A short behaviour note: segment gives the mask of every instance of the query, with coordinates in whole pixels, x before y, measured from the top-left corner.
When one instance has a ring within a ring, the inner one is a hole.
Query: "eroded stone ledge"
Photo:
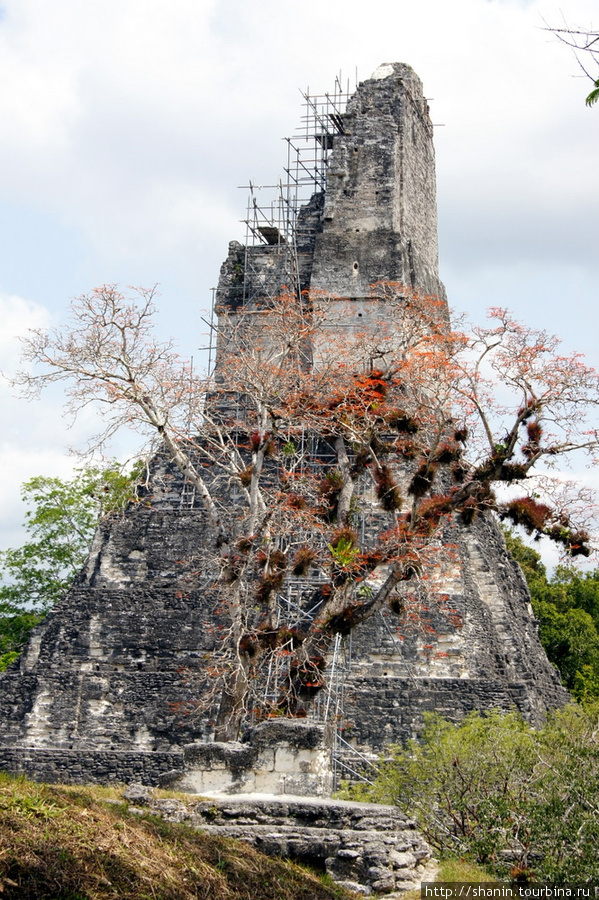
[[[181,800],[156,798],[150,789],[135,784],[125,792],[125,798],[141,811],[141,807],[171,822],[184,823],[217,835],[243,840],[266,854],[288,858],[312,866],[315,870],[328,873],[336,882],[366,895],[376,892],[389,895],[415,888],[422,880],[430,879],[434,867],[431,850],[417,830],[415,823],[395,807],[307,797],[276,797],[245,795],[223,798]]]

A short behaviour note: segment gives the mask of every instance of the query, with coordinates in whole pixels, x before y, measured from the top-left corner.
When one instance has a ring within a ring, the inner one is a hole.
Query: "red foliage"
[[[567,548],[570,556],[574,557],[578,556],[589,557],[592,551],[591,547],[589,547],[587,543],[590,538],[589,534],[583,531],[581,532],[577,532],[572,534],[567,544]]]
[[[332,497],[336,495],[341,491],[343,484],[343,480],[340,472],[334,470],[327,473],[318,483],[318,490],[321,495],[327,497]]]
[[[518,417],[524,422],[534,414],[540,407],[539,401],[537,399],[529,398],[525,406],[521,407],[518,411]]]
[[[418,507],[418,515],[437,524],[442,516],[452,513],[451,494],[446,494],[425,499],[421,501]]]
[[[279,550],[275,550],[271,552],[269,560],[269,565],[271,569],[282,570],[286,568],[287,564],[287,559],[286,555],[283,551]]]
[[[354,477],[362,473],[372,461],[370,450],[365,449],[361,449],[356,452],[353,460],[352,473]]]
[[[256,598],[259,603],[267,603],[272,593],[278,591],[282,587],[284,579],[284,574],[283,570],[278,570],[263,577],[258,587],[256,594]]]
[[[412,479],[408,488],[408,493],[417,498],[422,497],[429,491],[433,483],[436,472],[436,467],[432,462],[425,460],[419,466]]]
[[[383,552],[378,548],[377,550],[371,550],[360,554],[357,560],[361,568],[365,569],[367,571],[373,571],[383,560]]]
[[[386,414],[386,422],[388,426],[401,433],[414,434],[418,432],[420,427],[417,421],[403,410],[395,409]]]
[[[528,496],[524,496],[508,503],[503,517],[509,518],[514,524],[522,526],[528,534],[538,533],[542,533],[551,515],[551,508],[545,504],[540,503],[533,498]]]
[[[299,494],[295,493],[290,493],[285,500],[285,506],[290,509],[302,510],[307,507],[307,503],[306,498]]]
[[[459,460],[462,454],[462,447],[456,442],[444,442],[439,445],[434,455],[434,460],[439,463],[446,464]]]
[[[243,487],[249,487],[251,483],[253,470],[253,466],[250,465],[237,474]]]
[[[303,690],[301,692],[304,697],[315,693],[324,687],[324,679],[320,672],[320,668],[315,665],[308,665],[297,670],[296,674]],[[320,659],[322,657],[312,657],[310,661]]]
[[[272,440],[270,432],[262,433],[258,431],[255,431],[249,434],[249,446],[252,451],[255,452],[262,448],[264,448],[267,455],[273,454],[276,447]]]
[[[458,483],[462,483],[465,479],[469,471],[469,467],[464,463],[460,461],[457,461],[452,464],[451,469],[451,474],[454,482]]]
[[[348,527],[342,527],[335,531],[331,539],[330,543],[333,548],[337,548],[341,542],[344,542],[351,546],[357,546],[358,542],[358,538],[356,532],[352,529]]]
[[[357,397],[368,403],[375,403],[379,402],[385,398],[388,392],[388,384],[383,376],[383,372],[378,370],[374,370],[368,374],[356,376],[355,381]]]
[[[242,636],[239,641],[239,650],[250,658],[254,657],[259,647],[259,644],[256,635],[248,633]]]
[[[305,576],[309,570],[310,567],[316,558],[316,554],[310,547],[303,547],[298,550],[292,564],[292,573],[297,576]]]
[[[542,427],[539,421],[535,419],[535,420],[527,422],[527,433],[529,442],[532,444],[538,445],[543,431]]]
[[[316,601],[319,599],[325,601],[325,602],[331,598],[333,594],[333,589],[332,585],[324,583],[326,584],[321,585],[314,600]]]
[[[588,544],[590,537],[588,533],[582,530],[574,531],[566,525],[560,524],[552,527],[547,533],[549,537],[558,543],[561,543],[572,557],[580,556],[589,557],[592,551]]]
[[[403,501],[399,489],[396,484],[390,467],[386,465],[381,465],[375,470],[374,474],[376,485],[376,493],[383,509],[391,512],[401,508]]]

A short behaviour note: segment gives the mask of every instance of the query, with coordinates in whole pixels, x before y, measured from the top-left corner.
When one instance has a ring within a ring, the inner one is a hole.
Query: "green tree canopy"
[[[539,621],[539,637],[550,660],[559,670],[564,684],[577,699],[599,698],[599,570],[584,573],[573,567],[558,567],[552,577],[548,577],[539,553],[524,544],[522,540],[506,531],[506,540],[511,553],[521,566],[530,590],[534,613]]]
[[[572,704],[552,715],[542,729],[531,728],[514,712],[505,714],[495,711],[486,716],[474,711],[458,726],[431,714],[425,715],[425,727],[418,741],[411,741],[406,748],[392,748],[392,757],[383,762],[373,785],[348,788],[347,794],[376,802],[394,803],[416,819],[427,840],[442,855],[474,858],[501,879],[509,875],[558,883],[595,881],[599,875],[596,839],[599,827],[599,759],[596,748],[599,708],[596,703],[585,708]]]
[[[26,541],[22,546],[0,551],[0,671],[18,655],[32,627],[41,620],[50,607],[65,594],[86,558],[98,520],[103,516],[125,508],[132,494],[133,486],[140,473],[140,464],[127,473],[117,462],[104,466],[86,466],[78,470],[70,480],[38,475],[22,485],[21,495],[28,508],[25,514]]]

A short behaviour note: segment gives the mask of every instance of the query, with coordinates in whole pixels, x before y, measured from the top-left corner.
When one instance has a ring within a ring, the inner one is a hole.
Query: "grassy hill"
[[[291,863],[266,857],[243,843],[207,835],[183,826],[170,825],[159,819],[129,813],[126,803],[118,801],[118,792],[94,787],[81,788],[43,785],[0,773],[0,898],[30,900],[105,900],[109,898],[129,898],[137,900],[274,900],[347,900],[355,896]]]

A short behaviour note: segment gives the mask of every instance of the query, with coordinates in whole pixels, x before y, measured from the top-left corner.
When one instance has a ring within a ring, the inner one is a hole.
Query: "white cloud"
[[[0,331],[0,370],[5,373],[13,371],[19,359],[20,349],[18,338],[26,333],[29,329],[46,328],[51,324],[51,315],[49,310],[40,305],[15,295],[4,295],[0,292],[0,320],[2,324]]]
[[[6,377],[14,374],[19,364],[20,347],[18,337],[24,335],[29,328],[44,328],[51,324],[51,314],[46,308],[20,297],[0,294],[0,368],[4,376],[0,382],[0,402],[2,410],[3,427],[0,451],[0,547],[20,542],[20,525],[23,515],[20,498],[20,484],[35,474],[67,474],[69,467],[61,448],[62,426],[56,427],[60,416],[60,407],[39,407],[33,404],[26,404],[16,396]]]
[[[197,222],[203,229],[202,198],[211,193],[222,210],[215,227],[222,242],[244,210],[241,196],[237,214],[230,201],[231,187],[251,177],[268,181],[278,178],[283,158],[281,135],[294,129],[300,111],[298,85],[327,90],[338,67],[366,78],[382,60],[409,61],[423,77],[435,120],[445,123],[438,136],[442,200],[457,208],[461,202],[516,208],[551,201],[556,207],[584,205],[595,190],[584,177],[595,156],[597,123],[582,106],[583,86],[569,76],[577,67],[566,51],[542,31],[543,3],[425,0],[417,5],[403,0],[391,6],[383,0],[368,3],[306,0],[301,6],[258,0],[251,4],[180,1],[167,5],[133,0],[82,4],[67,0],[45,5],[37,0],[8,0],[6,18],[0,25],[0,111],[6,125],[0,138],[0,191],[46,205],[86,235],[91,245],[107,256],[150,258],[159,242],[167,259],[185,255],[186,239],[175,227],[166,241],[163,236],[172,223],[172,209],[181,209],[189,198],[199,197]],[[574,0],[578,17],[591,16],[590,0]]]

